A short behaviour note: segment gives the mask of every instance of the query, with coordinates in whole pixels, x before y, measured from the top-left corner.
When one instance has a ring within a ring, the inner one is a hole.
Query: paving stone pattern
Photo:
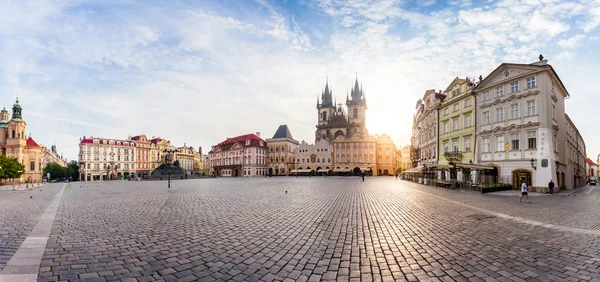
[[[43,213],[63,184],[50,184],[47,186],[26,191],[8,192],[0,193],[0,271],[2,271],[10,259],[33,228],[40,218]]]
[[[356,178],[314,178],[215,179],[175,181],[172,189],[166,189],[166,182],[133,182],[75,183],[71,189],[65,191],[42,261],[38,281],[80,280],[95,281],[207,281],[222,280],[245,281],[553,281],[581,281],[600,280],[600,236],[559,231],[500,218],[486,216],[481,213],[423,193],[447,193],[439,189],[419,186],[390,178],[369,178],[364,183]],[[508,204],[497,198],[479,195],[461,194],[458,200],[487,202],[489,206]],[[518,206],[522,209],[535,206]]]

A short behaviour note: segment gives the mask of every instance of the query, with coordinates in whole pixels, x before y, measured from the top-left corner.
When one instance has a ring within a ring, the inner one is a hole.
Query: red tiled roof
[[[127,142],[131,145],[128,145],[134,147],[138,145],[135,142],[123,140],[113,139],[94,138],[85,138],[80,141],[80,144],[91,144],[93,143],[93,139],[97,139],[100,140],[101,142],[97,145],[108,145],[110,144],[105,144],[102,141],[106,141],[108,142],[110,140],[117,142],[121,142],[121,144],[117,146],[126,146],[122,144],[125,142]]]
[[[586,162],[591,166],[593,166],[597,165],[597,164],[593,162],[590,158],[586,158]]]
[[[241,135],[236,137],[230,138],[228,138],[224,141],[218,144],[218,145],[222,145],[231,143],[240,142],[244,142],[248,139],[258,141],[263,141],[264,143],[264,140],[252,133],[251,134]]]
[[[136,141],[139,140],[140,136],[135,136],[130,139]]]
[[[26,146],[31,147],[40,147],[30,136],[26,141]]]

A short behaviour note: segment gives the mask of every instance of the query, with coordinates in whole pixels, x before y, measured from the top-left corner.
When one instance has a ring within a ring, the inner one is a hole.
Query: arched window
[[[322,119],[323,121],[327,121],[327,112],[322,112]]]
[[[12,138],[15,138],[15,134],[16,134],[15,130],[12,130]]]
[[[36,162],[32,161],[30,163],[30,170],[33,171],[35,170],[35,163]]]
[[[353,116],[354,118],[358,118],[358,110],[359,109],[355,108],[353,110]]]

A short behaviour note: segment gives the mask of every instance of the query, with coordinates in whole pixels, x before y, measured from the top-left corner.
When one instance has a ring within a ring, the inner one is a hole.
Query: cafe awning
[[[456,167],[458,168],[462,168],[480,170],[493,170],[494,168],[493,166],[485,165],[481,165],[465,163],[455,163]]]
[[[317,172],[321,173],[325,173],[330,171],[327,169],[320,169],[318,170],[317,171]]]
[[[290,171],[292,172],[290,173],[309,173],[313,170],[307,169],[295,169]]]
[[[372,169],[370,168],[360,168],[361,171],[369,171]]]
[[[341,168],[337,168],[332,171],[334,172],[349,172],[350,170],[351,169]]]

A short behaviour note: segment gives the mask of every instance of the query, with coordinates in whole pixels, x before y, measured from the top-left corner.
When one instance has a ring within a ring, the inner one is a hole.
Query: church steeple
[[[356,76],[356,77],[353,89],[351,89],[351,98],[352,102],[358,102],[362,100],[362,87],[359,88],[359,85],[357,75]]]
[[[12,119],[22,119],[22,109],[19,103],[18,96],[19,95],[17,95],[15,104],[13,106],[12,111],[13,109]]]
[[[329,87],[328,82],[328,77],[326,77],[326,84],[324,90],[321,95],[321,106],[331,106],[332,104],[332,89]]]

